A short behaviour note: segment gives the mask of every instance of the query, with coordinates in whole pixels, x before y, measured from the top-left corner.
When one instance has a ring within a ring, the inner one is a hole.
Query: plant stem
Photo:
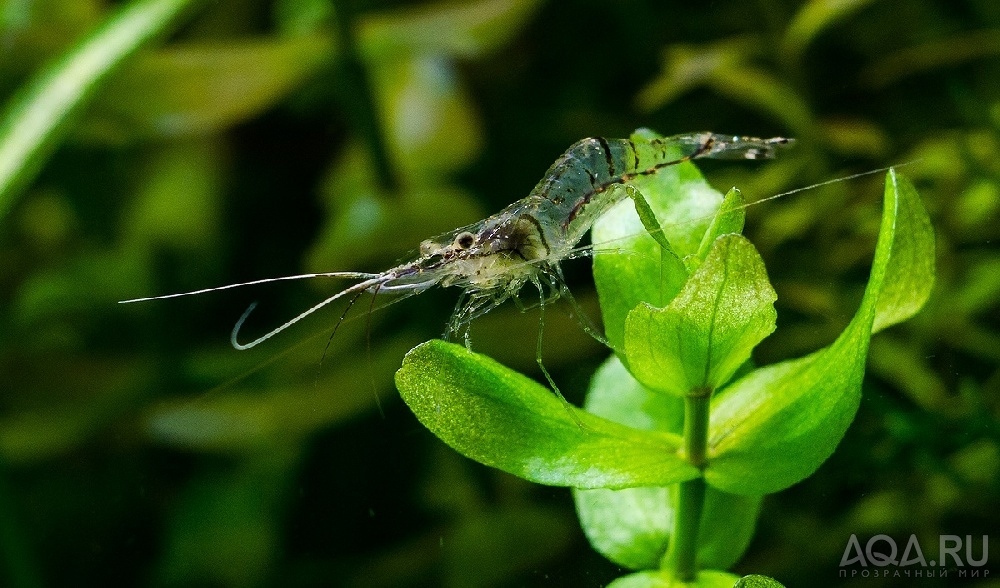
[[[670,548],[666,556],[666,562],[677,580],[688,582],[695,581],[697,574],[697,555],[699,526],[705,500],[706,486],[703,477],[679,483],[677,489],[674,527]],[[694,466],[703,469],[706,462],[708,426],[709,422],[709,402],[712,390],[707,388],[697,388],[688,393],[685,400],[684,438],[686,459]]]
[[[684,440],[686,459],[697,468],[702,469],[706,466],[707,441],[709,422],[709,410],[712,391],[710,388],[697,388],[690,391],[685,398]]]

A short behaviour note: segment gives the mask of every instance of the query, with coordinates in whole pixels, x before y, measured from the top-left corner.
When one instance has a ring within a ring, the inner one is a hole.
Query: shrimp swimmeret
[[[572,145],[550,168],[529,195],[484,220],[421,243],[417,258],[379,273],[336,272],[307,274],[272,278],[177,294],[126,300],[122,303],[177,297],[268,282],[319,277],[333,277],[360,280],[256,339],[242,345],[237,339],[239,329],[255,306],[251,305],[234,327],[230,342],[240,351],[256,346],[338,299],[351,296],[350,305],[363,293],[398,292],[416,294],[438,285],[462,287],[463,291],[445,334],[450,337],[463,336],[468,347],[470,322],[513,297],[529,282],[538,290],[543,310],[546,299],[563,296],[573,302],[563,280],[559,263],[573,254],[576,246],[598,217],[627,197],[635,198],[637,207],[649,208],[638,191],[627,186],[635,177],[652,174],[665,167],[700,158],[735,159],[772,159],[777,146],[790,144],[793,140],[779,137],[766,139],[703,132],[651,139],[621,139],[587,138]]]

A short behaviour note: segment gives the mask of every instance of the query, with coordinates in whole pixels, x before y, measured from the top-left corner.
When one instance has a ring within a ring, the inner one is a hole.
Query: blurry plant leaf
[[[12,306],[17,325],[35,328],[54,314],[87,316],[87,320],[98,321],[98,316],[90,317],[94,309],[105,304],[109,308],[122,297],[122,292],[148,291],[148,253],[144,248],[116,251],[97,251],[83,249],[62,263],[36,271],[21,283]],[[73,325],[77,329],[87,321],[77,320]]]
[[[113,78],[95,100],[95,114],[99,116],[91,120],[91,132],[102,132],[129,137],[171,137],[215,132],[254,116],[277,103],[332,59],[335,49],[329,37],[305,36],[285,39],[252,40],[176,45],[140,56]]]
[[[197,4],[197,0],[138,0],[112,15],[87,38],[42,70],[7,103],[0,115],[0,219],[4,218],[19,190],[32,180],[61,139],[73,116],[111,72],[138,49],[165,32],[185,9]]]
[[[993,225],[996,218],[1000,218],[1000,187],[992,180],[983,179],[976,181],[972,181],[967,188],[963,190],[953,208],[948,215],[948,219],[962,234],[962,242],[979,241],[988,236],[982,235],[983,228],[994,229]],[[1000,263],[1000,259],[985,259],[980,262],[988,267],[993,264],[994,268],[982,269],[979,265],[971,267],[969,271],[986,272],[992,269],[991,275],[996,278],[995,264]]]
[[[642,485],[665,485],[696,477],[698,472],[678,456],[680,437],[665,433],[640,431],[611,422],[570,406],[556,397],[550,390],[484,356],[472,353],[463,347],[434,339],[418,346],[408,353],[395,379],[402,396],[423,425],[459,452],[475,460],[538,483],[586,488],[619,488]]]
[[[176,142],[164,145],[149,156],[149,164],[141,175],[143,184],[135,197],[129,201],[130,210],[123,215],[122,223],[126,247],[140,247],[154,244],[189,250],[197,247],[211,244],[218,233],[220,225],[220,197],[224,180],[224,158],[221,147],[215,140],[195,141]]]
[[[295,386],[287,384],[270,387],[264,392],[249,390],[220,391],[195,399],[185,399],[158,403],[150,408],[144,420],[149,437],[157,443],[187,450],[210,453],[246,454],[265,450],[275,444],[290,440],[303,439],[311,433],[375,408],[378,400],[372,396],[373,390],[383,390],[390,386],[392,369],[411,346],[415,337],[405,334],[379,346],[375,355],[369,358],[360,353],[328,358],[340,367],[321,380]],[[372,364],[366,368],[358,368],[369,360]]]
[[[277,0],[274,4],[274,20],[282,34],[295,35],[310,35],[324,29],[332,29],[334,25],[335,11],[334,2],[327,0]]]
[[[75,42],[84,34],[99,23],[106,5],[96,0],[80,0],[72,2],[36,2],[32,0],[8,0],[0,5],[0,37],[4,47],[0,54],[0,87],[6,88],[11,83],[33,70],[45,59]]]
[[[808,0],[799,10],[787,28],[782,43],[781,55],[794,63],[800,60],[805,50],[815,37],[825,29],[868,5],[874,0]]]
[[[740,577],[727,572],[715,570],[700,570],[695,582],[681,584],[674,580],[669,570],[640,572],[621,577],[609,584],[606,588],[676,588],[680,586],[687,588],[731,588]]]
[[[820,123],[825,145],[833,152],[848,155],[855,155],[876,158],[883,158],[889,153],[891,142],[885,131],[879,126],[867,120],[857,119],[835,118],[837,119],[823,119]]]
[[[781,490],[811,474],[831,454],[854,417],[858,406],[868,347],[873,325],[883,328],[912,316],[927,297],[933,280],[933,234],[916,191],[893,169],[886,176],[883,218],[871,274],[861,306],[853,320],[833,344],[806,357],[761,368],[731,385],[713,398],[709,442],[710,463],[705,472],[706,480],[716,488],[739,494],[765,494]]]
[[[763,53],[761,41],[751,38],[736,38],[725,40],[704,46],[677,44],[666,47],[663,52],[661,73],[645,86],[636,97],[636,103],[640,110],[649,112],[672,102],[685,92],[704,85],[710,80],[714,72],[720,68],[739,66],[755,56]]]
[[[645,230],[630,199],[626,200],[603,215],[595,222],[592,232],[594,247],[594,274],[601,305],[606,337],[619,355],[624,356],[625,319],[632,309],[643,302],[659,307],[666,306],[679,291],[687,277],[687,270],[679,258],[666,253]],[[655,174],[638,178],[633,182],[647,200],[661,225],[673,251],[682,258],[698,251],[703,237],[723,197],[708,185],[694,165],[685,163],[666,168]],[[649,277],[660,276],[659,282]]]
[[[20,406],[17,411],[0,416],[0,458],[7,464],[35,463],[77,451],[92,437],[98,435],[125,412],[132,410],[140,401],[140,394],[147,389],[147,383],[153,376],[152,366],[141,361],[114,362],[91,356],[85,356],[77,360],[49,365],[49,373],[36,374],[27,381],[14,381],[8,384],[8,392],[13,396],[46,403],[40,407]],[[59,388],[65,381],[64,374],[85,373],[72,391]]]
[[[580,523],[592,546],[615,563],[635,570],[657,568],[666,552],[673,527],[674,507],[670,487],[642,487],[617,490],[573,490]],[[593,377],[585,406],[588,411],[621,424],[645,430],[656,430],[680,434],[683,424],[683,402],[678,398],[647,391],[628,373],[616,356],[612,355]],[[759,497],[734,496],[708,487],[706,501],[700,525],[698,563],[703,567],[724,569],[736,561],[745,550],[753,534],[761,501]]]
[[[298,448],[285,445],[273,445],[265,452],[259,453],[229,469],[217,468],[188,485],[173,511],[166,530],[165,548],[158,572],[160,585],[189,585],[202,583],[224,586],[252,586],[264,583],[275,556],[279,551],[279,528],[286,488],[298,459]]]
[[[464,168],[474,160],[481,147],[482,130],[471,101],[459,83],[454,66],[450,61],[440,56],[429,55],[382,61],[370,68],[372,81],[385,129],[386,139],[394,160],[402,169],[407,183],[427,183],[443,174]]]
[[[507,44],[522,28],[540,4],[540,0],[464,0],[440,2],[367,15],[362,19],[358,36],[363,54],[371,60],[380,59],[395,55],[436,54],[467,58],[479,57]]]
[[[501,510],[496,510],[465,518],[449,533],[442,535],[442,546],[445,569],[443,586],[459,588],[491,587],[501,585],[512,577],[536,570],[550,560],[568,549],[575,535],[573,520],[560,510],[523,506],[515,509],[509,506]]]
[[[680,292],[665,308],[655,308],[644,302],[629,312],[625,327],[625,349],[632,374],[647,388],[680,397],[696,389],[715,390],[727,382],[741,365],[747,361],[753,348],[775,329],[776,313],[773,305],[776,295],[768,280],[763,261],[750,242],[740,235],[730,234],[717,238],[705,261],[688,279]]]
[[[881,88],[891,85],[908,76],[925,72],[934,69],[958,65],[971,60],[986,58],[995,58],[1000,52],[1000,30],[983,30],[959,34],[946,39],[906,49],[887,55],[866,68],[860,75],[861,82],[868,87]]]
[[[727,97],[750,108],[769,115],[789,128],[797,137],[805,139],[816,135],[815,120],[808,104],[793,87],[789,85],[782,79],[765,70],[747,65],[735,65],[716,69],[708,82],[709,86],[719,94]]]
[[[965,409],[964,405],[955,401],[941,377],[935,372],[927,362],[924,351],[916,345],[885,333],[871,342],[869,363],[872,372],[889,381],[893,382],[918,406],[930,412],[955,417]]]
[[[970,316],[982,313],[988,313],[994,306],[1000,298],[1000,258],[982,258],[978,263],[970,267],[949,302],[949,306],[961,316]]]
[[[680,45],[669,47],[664,54],[663,71],[640,91],[636,97],[637,106],[644,111],[653,111],[672,102],[688,91],[706,86],[718,93],[750,108],[767,114],[780,121],[800,137],[815,136],[813,116],[807,103],[790,85],[768,71],[752,64],[754,56],[761,53],[762,41],[750,38],[736,38],[705,46]]]
[[[323,271],[355,269],[384,270],[370,265],[389,263],[414,251],[423,240],[482,218],[482,211],[473,197],[457,187],[446,184],[441,180],[405,187],[393,198],[383,192],[377,184],[375,173],[365,151],[357,146],[351,146],[344,150],[339,161],[324,183],[323,190],[327,205],[332,210],[327,215],[327,221],[308,256],[307,267]]]

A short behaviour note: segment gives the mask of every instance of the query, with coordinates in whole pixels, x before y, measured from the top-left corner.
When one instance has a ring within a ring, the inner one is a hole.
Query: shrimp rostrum
[[[307,274],[269,279],[153,298],[166,298],[273,281],[327,276],[360,280],[258,338],[243,345],[237,341],[238,331],[253,307],[248,309],[234,327],[231,340],[236,349],[248,349],[268,339],[320,309],[345,297],[352,303],[363,293],[396,292],[411,296],[435,286],[462,288],[462,293],[446,330],[447,337],[462,337],[469,346],[469,323],[516,295],[529,282],[538,290],[542,311],[546,301],[562,296],[574,304],[564,281],[559,263],[573,255],[579,242],[599,216],[626,198],[635,198],[637,206],[649,207],[629,182],[639,176],[653,174],[666,167],[697,158],[738,159],[764,159],[773,157],[777,146],[789,144],[793,140],[779,137],[766,139],[704,132],[651,139],[624,139],[586,138],[574,144],[554,162],[529,195],[484,220],[421,243],[417,258],[377,274],[346,272]],[[588,328],[588,332],[602,340],[599,334]],[[154,299],[142,298],[122,302]]]

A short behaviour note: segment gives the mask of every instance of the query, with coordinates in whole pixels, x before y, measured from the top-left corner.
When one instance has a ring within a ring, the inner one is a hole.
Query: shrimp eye
[[[473,245],[475,241],[475,235],[470,232],[462,232],[456,237],[454,242],[457,247],[464,250],[470,249]]]

